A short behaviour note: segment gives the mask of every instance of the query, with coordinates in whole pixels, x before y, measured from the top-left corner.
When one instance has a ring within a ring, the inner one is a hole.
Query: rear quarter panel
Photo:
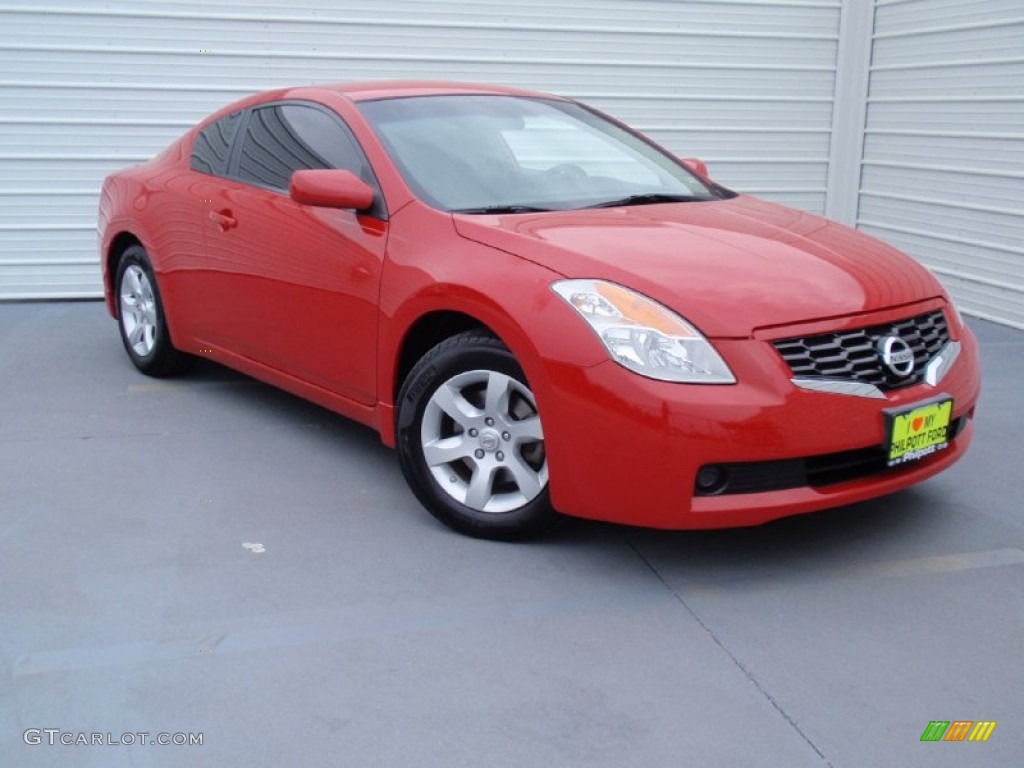
[[[191,285],[204,260],[203,225],[205,212],[202,185],[211,179],[190,171],[186,149],[190,144],[185,136],[152,161],[111,174],[104,182],[100,199],[99,224],[105,293],[109,312],[115,317],[114,288],[118,258],[126,235],[130,235],[145,248],[152,264],[175,346],[187,349],[194,330],[189,301]]]

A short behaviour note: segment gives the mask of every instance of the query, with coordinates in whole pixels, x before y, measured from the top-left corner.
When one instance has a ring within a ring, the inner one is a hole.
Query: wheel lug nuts
[[[476,437],[478,436],[478,432],[479,431],[474,428],[473,428],[469,430],[469,433],[470,437]]]
[[[481,459],[484,457],[485,453],[482,449],[477,449],[474,453],[474,454],[477,459]]]
[[[496,453],[496,457],[498,461],[503,461],[505,457],[503,452],[499,451]]]
[[[485,419],[485,423],[489,426],[493,426],[494,424],[494,419],[489,417]]]
[[[506,431],[502,433],[502,437],[505,441],[509,441],[511,438],[511,436],[509,432]]]

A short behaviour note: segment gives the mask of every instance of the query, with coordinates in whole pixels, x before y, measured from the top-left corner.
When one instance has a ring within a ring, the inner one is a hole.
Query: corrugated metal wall
[[[646,131],[677,152],[705,157],[719,181],[736,188],[817,212],[824,208],[840,8],[839,0],[605,0],[430,0],[303,0],[299,2],[75,0],[0,5],[0,298],[100,296],[95,236],[95,215],[99,183],[110,170],[147,159],[208,112],[246,93],[287,84],[399,77],[473,80],[548,90],[581,98]]]
[[[1024,328],[1024,2],[1016,0],[880,0],[876,5],[858,219],[858,227],[914,255],[937,273],[966,312]]]
[[[303,0],[299,2],[82,0],[33,4],[0,2],[0,298],[97,296],[100,292],[94,229],[97,187],[110,170],[147,159],[199,118],[239,96],[261,89],[299,83],[401,77],[477,80],[554,91],[581,98],[637,126],[681,154],[705,157],[715,177],[727,185],[819,213],[825,209],[840,27],[840,0],[520,0],[514,4],[491,0]],[[867,110],[856,225],[908,251],[937,271],[968,312],[1024,327],[1024,5],[1018,0],[877,0],[874,12]],[[844,169],[832,178],[833,191],[853,172]]]

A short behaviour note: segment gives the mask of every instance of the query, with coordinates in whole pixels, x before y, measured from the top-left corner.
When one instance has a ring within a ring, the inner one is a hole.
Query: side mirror
[[[705,179],[710,179],[707,166],[701,159],[695,158],[681,158],[681,162],[690,170],[694,172],[701,177]]]
[[[290,197],[298,203],[313,206],[345,209],[368,210],[374,203],[374,190],[350,171],[331,169],[307,169],[294,171],[290,183]]]

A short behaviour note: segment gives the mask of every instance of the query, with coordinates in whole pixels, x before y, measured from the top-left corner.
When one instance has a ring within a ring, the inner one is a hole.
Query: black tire
[[[119,260],[114,286],[114,298],[120,335],[128,356],[139,371],[152,377],[167,377],[183,372],[193,363],[193,358],[175,349],[171,341],[158,285],[148,255],[141,245],[133,245],[124,250]]]
[[[499,540],[525,539],[543,532],[559,518],[550,503],[543,438],[537,406],[519,364],[502,342],[484,331],[466,331],[443,341],[428,352],[413,368],[401,386],[396,412],[396,437],[399,460],[404,476],[420,502],[439,520],[454,530],[476,537]]]

